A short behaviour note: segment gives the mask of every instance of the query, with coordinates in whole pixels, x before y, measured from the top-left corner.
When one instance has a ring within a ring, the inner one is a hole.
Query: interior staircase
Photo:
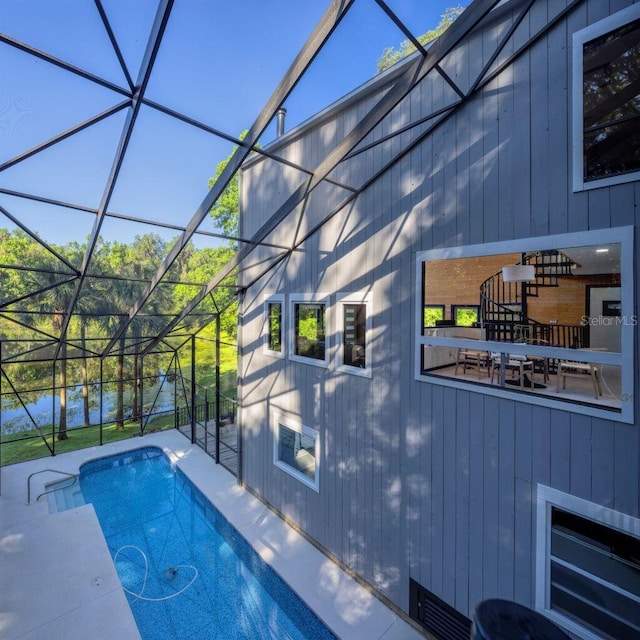
[[[520,265],[534,265],[535,280],[528,282],[506,282],[503,278],[502,270],[488,278],[480,285],[480,313],[481,323],[487,333],[487,339],[510,342],[528,341],[532,343],[551,344],[558,346],[574,346],[578,338],[574,335],[575,331],[558,331],[557,325],[543,324],[529,317],[527,311],[527,299],[539,296],[541,289],[554,287],[558,287],[561,277],[571,275],[574,263],[562,252],[555,250],[548,250],[521,254]],[[572,327],[578,331],[581,327]]]

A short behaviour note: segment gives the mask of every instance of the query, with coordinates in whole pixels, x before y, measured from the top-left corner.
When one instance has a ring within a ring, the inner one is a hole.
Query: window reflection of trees
[[[584,75],[584,127],[585,179],[589,180],[640,170],[640,19],[584,44]]]

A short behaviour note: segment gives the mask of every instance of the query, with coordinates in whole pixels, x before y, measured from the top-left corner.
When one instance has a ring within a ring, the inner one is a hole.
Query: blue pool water
[[[161,450],[154,447],[148,447],[89,462],[81,467],[80,485],[85,502],[93,504],[143,640],[189,639],[262,640],[336,640],[334,636],[269,567],[259,557],[240,535],[179,470],[173,468]]]

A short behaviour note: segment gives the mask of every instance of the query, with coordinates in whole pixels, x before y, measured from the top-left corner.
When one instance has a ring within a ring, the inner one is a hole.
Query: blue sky
[[[145,97],[236,136],[253,122],[328,5],[326,0],[176,0]],[[232,145],[143,106],[108,210],[142,218],[185,225],[208,191],[207,182],[218,162],[229,155]],[[0,65],[4,72],[0,92],[0,164],[17,155],[123,101],[122,96],[0,42]],[[296,125],[375,75],[377,60],[385,46],[397,46],[405,37],[372,0],[358,0],[287,102],[287,128]],[[124,87],[126,83],[92,0],[1,0],[0,5],[0,32]],[[0,187],[96,208],[101,200],[126,113],[122,111],[38,154],[0,172]],[[51,243],[82,242],[91,231],[94,216],[0,194],[0,204]],[[102,0],[131,76],[135,79],[156,10],[156,0]],[[417,35],[436,25],[446,8],[460,4],[449,0],[386,0],[389,5]],[[123,240],[153,230],[168,239],[177,234],[147,225],[108,219],[100,231],[105,238]],[[9,220],[0,214],[0,226],[13,227]],[[274,138],[272,126],[261,143]]]

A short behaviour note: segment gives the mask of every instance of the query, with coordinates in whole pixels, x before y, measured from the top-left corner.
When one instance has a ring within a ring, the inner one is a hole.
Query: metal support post
[[[99,410],[99,444],[103,446],[103,387],[104,383],[103,378],[103,358],[100,358],[100,387]]]
[[[220,365],[220,315],[216,313],[216,322],[215,361],[215,425],[216,433],[215,460],[216,464],[219,464],[220,458]]]
[[[52,401],[52,438],[51,455],[55,457],[56,433],[56,414],[55,410],[56,390],[56,360],[54,359],[52,366],[52,382],[53,386]]]
[[[244,348],[243,350],[244,294],[242,291],[238,296],[238,316],[236,341],[237,347],[237,373],[236,388],[242,389],[243,377],[243,371],[241,367]],[[240,393],[237,398],[235,423],[236,421],[237,478],[237,484],[242,486],[243,480],[242,453],[242,396]]]
[[[140,435],[143,435],[145,426],[143,410],[144,408],[144,356],[138,356],[139,360],[138,369],[138,379],[134,383],[136,384],[140,383],[139,386],[138,405],[137,410],[140,422]]]
[[[196,444],[196,379],[195,381],[196,373],[196,364],[195,335],[192,335],[191,340],[191,443]]]
[[[173,363],[174,367],[174,428],[178,429],[179,425],[179,419],[178,396],[178,388],[177,384],[178,376],[178,352],[174,349]]]
[[[2,342],[0,339],[0,497],[2,493],[2,372]]]

